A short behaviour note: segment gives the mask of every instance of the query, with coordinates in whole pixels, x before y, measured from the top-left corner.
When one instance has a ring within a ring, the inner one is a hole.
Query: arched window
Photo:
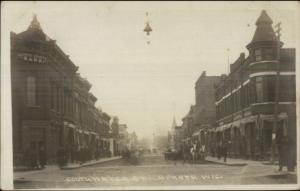
[[[30,106],[35,106],[36,104],[36,78],[33,76],[28,76],[27,79],[27,105]]]

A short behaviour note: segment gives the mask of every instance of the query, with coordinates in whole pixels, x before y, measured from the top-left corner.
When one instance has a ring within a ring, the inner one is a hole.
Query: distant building
[[[192,139],[192,135],[195,129],[194,122],[194,105],[191,105],[190,108],[189,112],[182,118],[182,130],[183,136],[182,143],[187,144],[191,144]]]
[[[154,138],[154,148],[159,149],[157,150],[163,151],[167,150],[168,144],[168,136],[166,135],[155,135]]]
[[[127,130],[127,125],[125,124],[119,124],[119,150],[121,153],[125,151],[130,148],[129,141],[129,134]]]
[[[175,147],[175,130],[176,126],[177,126],[175,117],[174,116],[171,129],[169,133],[168,140],[168,146],[171,151],[175,151],[176,150]]]
[[[174,137],[174,146],[176,151],[181,151],[182,147],[181,149],[182,144],[181,144],[184,137],[183,136],[183,130],[182,125],[177,125],[175,126]]]
[[[133,133],[129,133],[129,142],[130,148],[137,148],[138,144],[138,138],[135,132],[131,132]]]
[[[215,85],[219,83],[221,78],[220,76],[207,76],[205,71],[203,71],[201,75],[196,82],[195,87],[195,103],[193,115],[193,127],[194,125],[193,134],[193,141],[197,140],[199,141],[201,145],[206,144],[206,146],[209,142],[210,135],[208,135],[209,131],[215,126],[216,120],[216,109],[215,104],[216,100],[215,93]]]

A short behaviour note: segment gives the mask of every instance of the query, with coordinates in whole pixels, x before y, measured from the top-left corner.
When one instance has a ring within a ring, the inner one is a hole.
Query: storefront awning
[[[260,115],[260,119],[266,121],[273,122],[275,119],[274,115]],[[287,113],[280,113],[278,116],[278,120],[282,120],[287,118],[288,117]]]
[[[231,127],[232,127],[232,123],[228,123],[230,124],[227,124],[220,126],[216,128],[216,132],[220,132],[225,130]]]
[[[200,135],[200,130],[197,131],[192,134],[193,137],[196,136]]]
[[[258,116],[256,114],[255,116],[251,116],[244,118],[240,120],[240,123],[244,124],[252,122],[255,122],[257,120]]]
[[[64,121],[64,126],[75,129],[77,127],[75,125],[66,121]]]

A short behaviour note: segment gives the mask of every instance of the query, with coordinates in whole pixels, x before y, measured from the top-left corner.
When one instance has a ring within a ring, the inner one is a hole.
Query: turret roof
[[[263,10],[260,15],[256,22],[256,26],[257,26],[255,33],[251,42],[252,43],[262,41],[276,41],[277,39],[273,28],[272,25],[273,22],[265,10]]]
[[[41,30],[42,32],[42,29],[38,20],[37,21],[37,17],[34,13],[33,18],[33,20],[32,20],[30,25],[29,25],[28,29]]]

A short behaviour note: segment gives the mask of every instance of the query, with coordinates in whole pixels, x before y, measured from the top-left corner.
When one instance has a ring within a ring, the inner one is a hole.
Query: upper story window
[[[79,115],[80,110],[79,112],[79,104],[77,100],[75,102],[75,116],[78,121],[80,116]]]
[[[265,48],[264,51],[264,60],[273,60],[274,58],[274,52],[272,48]]]
[[[274,53],[274,49],[272,48],[259,48],[254,50],[255,61],[269,60],[273,60],[275,55]]]
[[[268,76],[264,77],[265,79],[265,88],[264,88],[266,92],[266,101],[270,101],[271,102],[275,101],[275,76]]]
[[[254,53],[255,55],[255,61],[261,61],[262,59],[262,50],[260,49],[255,49]]]
[[[256,102],[258,103],[263,102],[263,78],[261,77],[256,77]]]
[[[296,100],[296,81],[295,76],[282,76],[280,77],[279,86],[279,101],[286,102],[295,102]]]
[[[36,106],[36,78],[33,76],[28,76],[27,79],[27,105],[30,106]]]
[[[54,101],[55,103],[54,98],[54,84],[52,83],[50,84],[51,90],[50,103],[51,110],[52,109],[54,109]]]

